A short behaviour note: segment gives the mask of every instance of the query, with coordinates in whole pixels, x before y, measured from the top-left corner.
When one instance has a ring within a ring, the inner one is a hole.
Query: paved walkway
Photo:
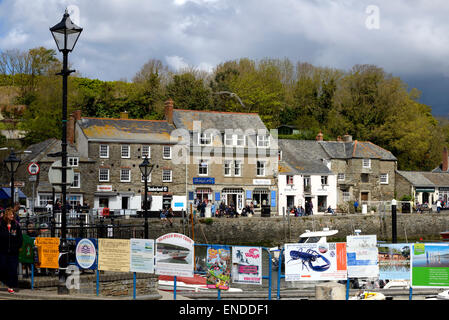
[[[6,288],[0,288],[0,300],[133,300],[133,296],[119,297],[110,297],[98,296],[95,294],[80,294],[62,295],[58,295],[56,290],[52,291],[33,289],[35,290],[27,289],[19,289],[13,294],[8,293]],[[158,290],[158,294],[141,296],[136,297],[137,300],[173,300],[173,293],[164,291]],[[178,300],[190,300],[190,298],[183,297],[183,296],[177,293],[176,298]]]

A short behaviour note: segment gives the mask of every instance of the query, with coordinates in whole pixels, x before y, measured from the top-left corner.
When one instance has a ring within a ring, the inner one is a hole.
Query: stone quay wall
[[[292,217],[288,218],[280,217],[250,217],[228,218],[197,218],[193,232],[191,225],[182,224],[182,219],[176,219],[172,227],[162,225],[159,220],[151,219],[149,225],[150,238],[156,238],[166,233],[175,232],[183,233],[194,239],[198,243],[248,245],[274,246],[288,242],[296,242],[301,234],[307,230],[318,231],[324,228],[336,229],[340,232],[327,240],[345,242],[347,235],[352,235],[356,229],[360,229],[363,234],[376,234],[378,240],[392,242],[392,220],[391,213],[385,214],[352,214],[332,216],[328,215],[318,215],[303,217]],[[432,241],[441,240],[439,233],[448,230],[449,224],[449,213],[442,211],[442,213],[416,214],[397,214],[397,242]]]

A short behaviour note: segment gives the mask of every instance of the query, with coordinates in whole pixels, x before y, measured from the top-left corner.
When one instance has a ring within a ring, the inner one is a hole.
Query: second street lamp
[[[10,182],[11,184],[11,196],[11,208],[15,207],[14,206],[14,175],[17,170],[19,166],[21,161],[16,156],[14,150],[11,150],[11,152],[7,159],[3,160],[8,170],[11,174]]]
[[[148,178],[150,175],[154,167],[154,164],[150,164],[147,157],[146,156],[144,160],[139,166],[139,168],[142,174],[142,178],[144,179],[144,220],[145,218],[144,227],[144,235],[145,239],[149,239],[148,230],[148,204],[147,197],[148,187],[147,182],[148,184]]]
[[[68,75],[76,70],[68,70],[68,53],[72,51],[83,29],[74,24],[71,20],[67,10],[66,9],[61,21],[50,29],[59,51],[63,53],[63,70],[57,75],[62,75],[63,79],[62,110],[62,128],[61,153],[62,161],[61,189],[62,197],[61,220],[61,242],[60,246],[61,258],[61,262],[59,268],[59,280],[58,293],[63,294],[67,294],[68,290],[65,286],[65,269],[68,264],[68,250],[66,241],[67,235],[67,219],[66,215],[67,205],[66,206],[67,168],[67,83]]]

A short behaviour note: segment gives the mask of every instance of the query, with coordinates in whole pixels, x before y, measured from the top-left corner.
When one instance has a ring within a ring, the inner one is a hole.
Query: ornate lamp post
[[[144,230],[145,234],[144,235],[145,239],[149,239],[148,230],[148,204],[147,197],[148,187],[147,185],[148,181],[148,177],[149,177],[154,167],[154,164],[150,164],[147,157],[146,156],[144,160],[139,166],[139,168],[142,174],[142,176],[144,180],[144,216],[145,220],[144,225]]]
[[[13,149],[12,149],[10,154],[7,159],[4,160],[6,167],[11,174],[11,180],[10,178],[11,188],[11,207],[14,207],[14,175],[18,168],[20,164],[21,160],[17,158]]]
[[[61,187],[62,195],[61,226],[61,239],[60,250],[62,259],[61,260],[59,268],[59,282],[58,293],[63,294],[69,293],[65,285],[65,275],[64,273],[68,263],[67,258],[67,245],[66,241],[67,233],[66,204],[67,170],[67,79],[70,73],[75,72],[75,70],[68,70],[68,53],[73,50],[83,29],[79,27],[72,22],[66,8],[66,10],[61,21],[50,29],[59,51],[63,53],[63,70],[57,75],[62,75],[63,79],[62,112],[62,140],[61,144],[62,152],[61,151],[62,163]]]

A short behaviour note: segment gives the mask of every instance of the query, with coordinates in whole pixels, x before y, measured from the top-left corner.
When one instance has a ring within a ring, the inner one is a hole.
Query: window
[[[311,177],[309,176],[304,176],[303,180],[304,186],[304,192],[309,193],[311,192]]]
[[[362,159],[362,164],[363,168],[371,168],[371,159]]]
[[[74,173],[74,178],[73,182],[71,186],[71,188],[80,188],[80,173]]]
[[[257,135],[257,147],[269,147],[269,136],[267,135]]]
[[[369,181],[369,174],[363,173],[361,175],[361,182],[366,183],[370,182]]]
[[[108,182],[109,180],[109,169],[104,168],[100,168],[99,171],[99,181],[102,182]]]
[[[172,182],[172,170],[168,169],[164,169],[162,173],[162,181],[165,182]]]
[[[199,136],[199,144],[202,145],[211,145],[212,143],[212,134],[210,133],[200,133]]]
[[[151,151],[150,146],[146,145],[143,145],[141,148],[141,155],[143,159],[146,158],[151,158]]]
[[[242,134],[225,134],[225,139],[224,137],[225,145],[227,146],[231,146],[244,147],[245,145],[245,136]]]
[[[293,185],[293,176],[289,175],[286,176],[286,181],[287,185]]]
[[[121,148],[121,158],[130,158],[130,146],[128,145],[122,145]]]
[[[345,173],[338,173],[337,178],[339,181],[344,181],[345,179]]]
[[[388,174],[386,173],[382,174],[380,174],[380,183],[383,184],[388,184]]]
[[[52,195],[50,194],[39,194],[39,206],[42,207],[46,207],[49,203],[51,204],[53,200]],[[60,194],[55,194],[55,200],[60,199]]]
[[[106,145],[103,144],[99,146],[99,157],[102,158],[109,158],[109,147],[110,146]]]
[[[163,146],[163,159],[171,159],[171,147],[169,146]]]
[[[200,162],[198,166],[198,174],[201,175],[208,175],[208,164],[207,160],[200,160]]]
[[[147,178],[147,182],[151,182],[151,173],[150,173]],[[144,176],[141,172],[141,182],[144,182],[145,181]]]
[[[231,165],[232,161],[230,160],[225,160],[224,163],[224,176],[231,176]]]
[[[237,176],[241,176],[242,168],[242,161],[240,160],[235,160],[234,163],[234,175]]]
[[[324,185],[328,185],[328,176],[321,176],[321,184]]]
[[[342,192],[343,196],[343,201],[350,201],[351,199],[350,192],[346,191],[344,191]]]
[[[120,172],[120,181],[123,182],[130,182],[131,180],[131,176],[130,169],[121,169]]]
[[[68,157],[68,162],[69,166],[74,167],[78,167],[79,159],[78,157]]]
[[[82,196],[80,195],[70,195],[68,201],[69,199],[69,203],[72,207],[73,208],[81,204]]]
[[[257,173],[256,171],[257,176],[265,176],[265,168],[266,164],[265,161],[257,161]]]

